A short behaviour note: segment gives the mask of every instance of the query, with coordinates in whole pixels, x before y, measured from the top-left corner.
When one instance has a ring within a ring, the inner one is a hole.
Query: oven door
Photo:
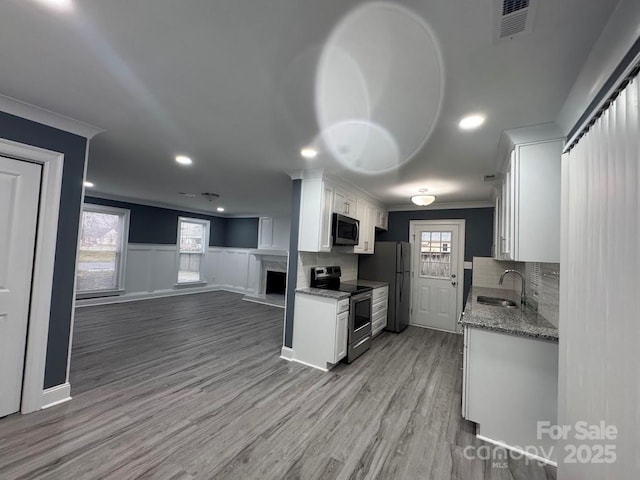
[[[372,329],[372,292],[356,295],[351,297],[350,306],[349,331],[349,344],[354,345],[358,343],[364,338],[371,337]]]

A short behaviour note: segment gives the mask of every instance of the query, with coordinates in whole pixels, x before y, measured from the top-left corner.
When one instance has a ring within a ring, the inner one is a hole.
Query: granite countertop
[[[350,297],[350,293],[346,292],[343,292],[332,290],[315,288],[309,287],[311,288],[304,288],[296,289],[296,293],[300,293],[309,295],[322,297],[329,298],[337,300],[341,300]]]
[[[477,296],[487,296],[508,299],[520,304],[520,296],[519,292],[508,290],[479,287],[472,287],[467,302],[464,312],[459,323],[464,326],[487,329],[498,332],[529,337],[558,342],[558,329],[536,312],[527,307],[514,309],[481,304],[477,302]]]
[[[389,283],[385,282],[376,281],[368,280],[357,279],[357,280],[341,282],[344,284],[355,285],[360,285],[374,288],[379,288],[384,287],[389,285]]]

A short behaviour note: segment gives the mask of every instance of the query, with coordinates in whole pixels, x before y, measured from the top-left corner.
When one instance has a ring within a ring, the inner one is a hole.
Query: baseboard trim
[[[288,361],[292,361],[293,359],[293,350],[292,348],[283,346],[281,349],[281,353],[280,358]]]
[[[329,371],[329,369],[321,367],[302,361],[292,358],[290,361],[309,367],[325,372],[325,373]]]
[[[509,445],[503,442],[497,441],[479,434],[476,434],[476,437],[481,440],[496,446],[498,446],[517,453],[521,455],[529,458],[533,460],[556,467],[558,466],[557,462],[539,456],[518,448]]]
[[[66,402],[71,400],[70,391],[71,386],[69,382],[43,390],[42,395],[42,409],[46,409]]]
[[[76,300],[75,307],[81,307],[105,305],[111,304],[133,302],[143,300],[193,294],[218,291],[228,291],[234,293],[245,293],[247,291],[215,285],[211,286],[194,288],[182,288],[175,290],[159,290],[154,292],[134,293],[117,296],[88,299],[80,299]]]

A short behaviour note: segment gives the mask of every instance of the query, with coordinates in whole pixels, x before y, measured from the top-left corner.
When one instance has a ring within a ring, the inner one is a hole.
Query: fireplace
[[[265,294],[275,294],[284,295],[286,290],[286,273],[281,271],[267,270],[266,273],[266,279]]]
[[[275,252],[257,251],[253,254],[256,261],[251,271],[254,279],[252,283],[253,292],[244,297],[245,300],[274,306],[281,308],[285,307],[287,271],[287,258],[286,254],[278,254]]]

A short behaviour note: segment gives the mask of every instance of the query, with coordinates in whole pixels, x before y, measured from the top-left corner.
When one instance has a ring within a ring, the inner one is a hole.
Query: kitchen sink
[[[496,297],[478,296],[476,301],[481,304],[488,305],[497,306],[507,308],[518,308],[518,304],[510,300]]]

